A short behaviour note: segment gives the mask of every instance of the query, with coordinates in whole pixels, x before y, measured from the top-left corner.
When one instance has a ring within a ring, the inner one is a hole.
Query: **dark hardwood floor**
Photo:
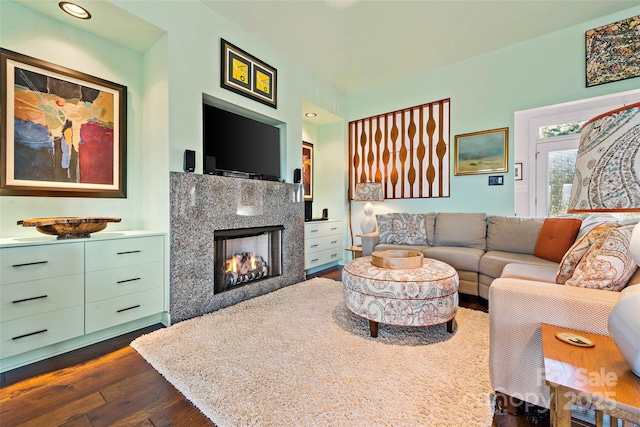
[[[62,355],[3,373],[0,380],[0,426],[63,426],[67,427],[102,426],[209,426],[214,425],[205,417],[135,351],[127,345],[136,337],[162,327],[157,325]],[[513,415],[496,410],[493,427],[515,427],[544,426],[549,424],[547,411],[540,414],[535,411]],[[325,277],[341,281],[341,269],[335,268],[321,272],[310,277]],[[479,302],[460,301],[462,306],[486,311],[486,305]]]

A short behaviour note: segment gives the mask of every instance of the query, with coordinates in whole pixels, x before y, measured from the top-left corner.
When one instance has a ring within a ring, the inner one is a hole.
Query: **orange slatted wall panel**
[[[352,200],[356,184],[360,182],[383,182],[385,199],[449,197],[450,193],[449,182],[450,163],[449,156],[450,151],[449,136],[450,98],[359,120],[349,122],[349,199]]]

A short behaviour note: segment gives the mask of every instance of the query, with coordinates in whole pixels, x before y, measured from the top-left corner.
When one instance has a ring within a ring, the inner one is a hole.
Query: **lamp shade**
[[[360,183],[356,184],[355,192],[354,197],[354,201],[361,202],[380,201],[384,201],[383,187],[382,183],[374,182],[368,182],[364,183]]]
[[[582,126],[574,177],[568,211],[569,213],[613,211],[618,212],[640,212],[640,102],[605,113],[590,120]]]

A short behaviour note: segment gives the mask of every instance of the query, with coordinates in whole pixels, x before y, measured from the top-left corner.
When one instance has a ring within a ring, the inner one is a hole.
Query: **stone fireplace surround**
[[[171,324],[205,314],[304,280],[304,202],[295,200],[296,184],[188,173],[170,172],[171,195],[170,244],[170,306]],[[283,225],[282,242],[282,275],[262,280],[250,285],[236,288],[214,295],[214,235],[216,230],[269,226]]]

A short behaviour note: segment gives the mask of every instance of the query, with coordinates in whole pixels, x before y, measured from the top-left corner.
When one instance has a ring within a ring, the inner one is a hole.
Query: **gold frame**
[[[314,161],[314,151],[313,144],[303,141],[302,154],[302,182],[304,189],[304,201],[312,201],[313,199],[314,181],[313,177]]]
[[[508,172],[508,127],[457,135],[455,136],[454,145],[454,172],[455,176],[497,173],[504,173]],[[479,145],[485,146],[484,151],[480,149]],[[485,153],[487,149],[491,150],[489,154]]]

